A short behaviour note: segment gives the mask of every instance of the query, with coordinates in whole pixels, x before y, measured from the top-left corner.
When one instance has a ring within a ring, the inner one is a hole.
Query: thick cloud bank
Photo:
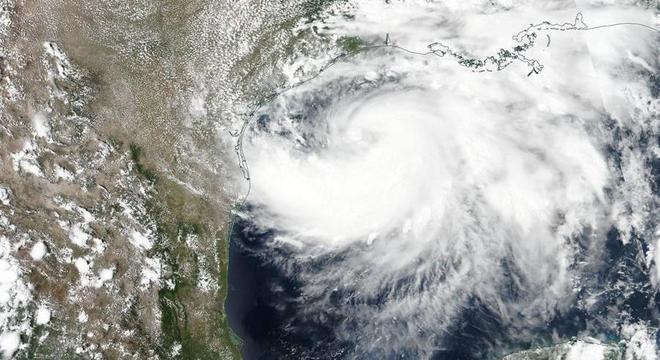
[[[626,136],[657,130],[657,94],[652,95],[644,74],[657,70],[657,33],[630,26],[604,30],[538,32],[539,41],[526,55],[543,63],[544,71],[530,76],[527,64],[515,61],[503,71],[475,72],[446,57],[414,55],[396,48],[375,48],[342,60],[315,78],[282,94],[258,111],[242,147],[251,170],[250,220],[256,228],[272,230],[261,256],[300,284],[298,312],[292,316],[290,328],[297,322],[332,322],[332,337],[352,356],[377,358],[401,355],[424,357],[440,354],[457,332],[467,309],[479,309],[509,335],[497,335],[531,342],[533,329],[543,328],[588,296],[579,290],[591,286],[584,273],[601,268],[608,235],[615,227],[625,243],[630,232],[649,233],[657,225],[646,211],[631,208],[631,198],[646,206],[654,200],[643,165],[634,179],[621,176],[627,166],[625,156],[647,156],[646,149],[615,152]],[[458,51],[481,58],[516,44],[511,36],[532,23],[543,21],[572,22],[577,9],[549,3],[542,9],[526,4],[517,9],[460,5],[461,9],[430,2],[395,2],[391,4],[367,1],[350,8],[351,17],[337,15],[325,18],[329,33],[359,36],[368,43],[381,43],[387,33],[398,46],[423,51],[426,45],[442,39]],[[613,20],[652,23],[653,17],[642,8],[613,12],[611,8],[583,9],[586,23]]]

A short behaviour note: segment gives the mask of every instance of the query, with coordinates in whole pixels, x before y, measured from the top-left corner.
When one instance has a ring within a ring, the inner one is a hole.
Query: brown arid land
[[[223,310],[226,293],[227,241],[231,210],[238,196],[228,180],[237,172],[229,131],[241,121],[240,108],[272,90],[278,62],[287,55],[297,40],[289,31],[293,24],[321,8],[325,1],[180,1],[0,0],[0,294],[0,357],[24,359],[147,359],[214,359],[239,357],[240,342],[231,332]]]

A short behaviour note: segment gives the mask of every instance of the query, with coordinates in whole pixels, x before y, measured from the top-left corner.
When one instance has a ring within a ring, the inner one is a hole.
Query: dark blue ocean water
[[[264,245],[274,236],[271,231],[257,230],[244,220],[238,219],[234,228],[230,248],[229,290],[226,308],[231,326],[244,343],[243,352],[245,359],[337,359],[344,358],[377,359],[373,354],[360,354],[350,341],[335,338],[333,328],[340,322],[348,320],[340,316],[341,311],[328,312],[313,319],[323,318],[322,322],[299,315],[305,304],[300,295],[298,280],[290,278],[274,263],[263,256],[267,249],[272,254],[273,249]],[[475,298],[465,305],[465,309],[452,326],[450,333],[438,339],[438,346],[443,349],[435,354],[434,359],[481,359],[496,358],[506,353],[540,345],[548,345],[559,339],[568,339],[588,331],[605,340],[614,341],[618,339],[614,321],[622,310],[629,313],[630,319],[652,319],[660,313],[658,294],[648,288],[648,277],[636,260],[638,243],[623,245],[616,230],[611,230],[607,238],[603,266],[592,274],[592,288],[585,284],[585,297],[588,293],[603,292],[596,305],[588,309],[577,306],[560,314],[542,327],[525,330],[534,335],[526,341],[517,336],[518,329],[504,326],[496,314],[492,313]],[[624,296],[620,289],[597,285],[617,283],[623,281],[630,282],[629,293]],[[416,358],[411,349],[402,349],[396,358]],[[287,256],[283,252],[277,256]]]

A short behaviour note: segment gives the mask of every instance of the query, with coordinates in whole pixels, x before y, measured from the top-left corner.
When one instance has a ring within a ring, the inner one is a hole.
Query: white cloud
[[[9,190],[5,189],[5,188],[0,186],[0,203],[2,203],[4,205],[8,205],[9,203]]]
[[[143,233],[133,230],[129,238],[130,243],[134,246],[139,249],[148,250],[154,245],[151,239],[151,233],[147,232]]]
[[[51,316],[51,312],[48,308],[44,307],[39,307],[37,310],[35,317],[35,321],[37,325],[44,325],[50,322]]]
[[[40,242],[35,243],[32,248],[30,252],[30,256],[35,260],[40,260],[46,255],[47,251],[47,249],[45,245],[42,241],[38,241]]]
[[[48,119],[46,114],[42,112],[38,112],[33,115],[32,120],[32,125],[34,129],[35,134],[37,137],[50,138],[50,126],[48,122]]]
[[[85,231],[86,225],[81,223],[76,223],[72,225],[68,235],[70,241],[80,247],[87,247],[87,241],[92,237]]]
[[[76,258],[74,262],[74,264],[82,278],[83,277],[89,272],[90,268],[88,261],[83,258]]]
[[[585,341],[578,341],[572,345],[566,355],[566,360],[604,360],[605,352],[607,349],[607,347],[601,344],[584,342]]]
[[[625,354],[625,360],[657,360],[660,356],[660,350],[655,340],[657,330],[652,330],[641,324],[628,324],[623,327],[622,332],[623,336],[628,339]]]
[[[539,325],[572,300],[573,239],[590,228],[598,241],[611,223],[612,201],[603,190],[616,184],[604,149],[610,140],[602,120],[605,113],[624,123],[631,123],[638,105],[625,96],[632,85],[620,68],[633,52],[637,61],[653,62],[646,45],[652,34],[618,27],[613,36],[575,31],[548,32],[553,41],[547,48],[545,40],[528,54],[546,65],[541,73],[528,77],[528,66],[519,62],[500,72],[475,73],[446,57],[422,57],[393,49],[370,50],[335,65],[315,79],[281,95],[263,110],[272,117],[265,129],[248,132],[243,150],[250,167],[252,218],[259,226],[280,230],[273,246],[291,246],[294,257],[267,254],[301,282],[308,313],[334,306],[327,295],[336,287],[351,295],[351,303],[337,310],[350,320],[337,331],[340,338],[351,324],[361,323],[360,351],[386,355],[410,345],[428,356],[433,350],[428,334],[445,330],[472,295],[506,322],[512,319]],[[422,52],[428,43],[445,39],[448,45],[480,58],[516,44],[510,37],[529,24],[549,19],[558,23],[572,22],[578,9],[557,2],[492,13],[484,7],[460,3],[363,1],[350,3],[352,17],[330,16],[325,22],[330,36],[357,36],[374,43],[382,43],[387,32],[398,45]],[[638,8],[614,12],[586,7],[584,22],[597,25],[614,17],[645,22],[649,16]],[[310,262],[323,256],[330,258],[319,271],[313,266],[287,267],[292,262]],[[503,298],[501,290],[510,284],[523,294],[517,299]],[[291,116],[317,111],[311,120],[296,120]],[[305,101],[323,105],[312,110]],[[379,306],[368,305],[378,298]],[[293,68],[284,71],[294,77]],[[386,343],[374,339],[387,337]]]
[[[78,317],[78,322],[81,323],[86,323],[88,320],[88,316],[85,311],[80,311]]]
[[[16,332],[4,332],[0,334],[0,351],[4,356],[7,359],[11,358],[13,354],[17,351],[20,345],[20,334]]]
[[[22,149],[19,151],[11,155],[13,168],[17,172],[23,172],[28,173],[34,175],[38,177],[43,177],[43,173],[39,164],[37,160],[38,148],[34,145],[32,141],[26,141]]]

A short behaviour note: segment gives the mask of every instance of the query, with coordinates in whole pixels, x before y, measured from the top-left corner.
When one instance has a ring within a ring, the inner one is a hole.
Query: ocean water
[[[377,359],[376,355],[358,352],[350,340],[336,336],[334,330],[340,322],[351,321],[342,316],[341,306],[350,306],[350,294],[334,293],[336,308],[310,314],[305,311],[305,299],[301,297],[299,280],[287,275],[273,259],[280,256],[286,257],[287,249],[268,246],[276,233],[269,231],[259,230],[244,219],[236,219],[230,247],[229,290],[226,307],[230,323],[234,331],[243,341],[243,355],[245,359],[337,359],[344,358]],[[548,323],[534,328],[514,328],[505,324],[475,297],[466,303],[463,310],[453,321],[449,331],[438,332],[433,338],[437,349],[432,359],[488,359],[536,346],[547,346],[585,333],[598,334],[605,341],[615,342],[619,340],[615,320],[617,312],[626,311],[633,320],[654,319],[660,311],[657,295],[646,286],[648,278],[635,259],[638,244],[622,244],[616,231],[609,232],[603,266],[590,275],[595,279],[594,284],[624,283],[628,285],[624,289],[608,286],[578,289],[575,304],[567,311],[558,314]],[[578,301],[594,293],[603,293],[595,305],[585,308]],[[398,352],[398,358],[416,358],[414,347]],[[509,297],[513,299],[517,296],[515,287],[511,285]],[[352,329],[359,335],[359,325]]]

